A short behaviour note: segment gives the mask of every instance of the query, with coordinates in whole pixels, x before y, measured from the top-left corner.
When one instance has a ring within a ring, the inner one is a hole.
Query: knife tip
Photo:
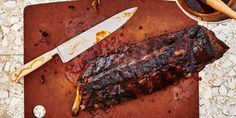
[[[125,15],[129,18],[133,16],[136,12],[138,8],[139,7],[134,7],[130,8],[126,10],[125,11]]]
[[[131,8],[135,14],[136,10],[137,12],[138,7],[133,7]]]

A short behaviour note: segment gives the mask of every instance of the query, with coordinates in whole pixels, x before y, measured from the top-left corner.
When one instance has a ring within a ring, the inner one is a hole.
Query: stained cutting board
[[[78,0],[80,1],[32,5],[26,7],[24,11],[24,58],[26,63],[40,55],[52,49],[71,38],[115,14],[128,8],[137,6],[138,10],[134,16],[121,28],[104,40],[112,40],[112,36],[118,38],[122,42],[134,43],[152,36],[175,31],[191,26],[196,25],[196,22],[184,15],[174,2],[164,2],[160,0],[101,0],[101,4],[99,7],[99,12],[95,12],[91,5],[92,0]],[[58,56],[55,56],[53,59],[40,68],[24,78],[25,108],[25,117],[29,118],[33,117],[32,110],[34,106],[39,104],[44,106],[46,109],[46,118],[67,118],[71,117],[71,110],[76,90],[76,85],[69,81],[64,74],[65,63],[64,65]],[[100,113],[99,117],[128,118],[161,118],[165,117],[174,118],[197,118],[199,115],[198,106],[199,108],[198,96],[198,84],[196,89],[194,90],[194,94],[190,96],[179,100],[175,100],[170,87],[135,100],[132,100],[122,104],[114,106],[107,112]],[[76,117],[84,118],[93,116],[85,111],[83,111]]]

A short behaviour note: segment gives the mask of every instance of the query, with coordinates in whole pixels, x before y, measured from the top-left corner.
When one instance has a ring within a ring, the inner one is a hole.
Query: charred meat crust
[[[204,68],[205,64],[211,63],[215,60],[223,56],[223,54],[230,48],[221,41],[218,40],[212,32],[205,28],[200,26],[194,26],[181,31],[150,38],[144,41],[134,44],[123,46],[103,56],[97,57],[87,64],[83,72],[77,80],[83,91],[83,99],[82,104],[86,106],[86,109],[93,111],[97,109],[106,109],[112,106],[112,105],[120,103],[130,99],[136,98],[145,94],[148,94],[160,89],[182,78],[187,74],[197,72]]]

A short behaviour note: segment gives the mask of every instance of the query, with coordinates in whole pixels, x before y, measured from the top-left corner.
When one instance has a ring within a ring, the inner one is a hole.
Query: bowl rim
[[[204,14],[204,13],[197,12],[193,10],[182,0],[175,0],[175,1],[180,9],[189,17],[196,21],[200,22],[215,23],[224,22],[230,20],[230,19],[227,15],[226,19],[217,21],[208,21],[202,20],[204,19],[200,17],[214,17],[222,15],[225,15],[223,14],[222,13],[218,11],[211,13]],[[234,2],[234,0],[230,0],[227,4],[229,6],[231,6]]]
[[[221,12],[217,11],[212,13],[208,13],[206,14],[195,11],[190,8],[186,3],[186,2],[183,1],[185,0],[176,0],[181,6],[182,8],[183,6],[187,8],[187,10],[188,10],[192,13],[197,16],[213,16],[223,14]],[[225,5],[231,6],[233,4],[234,0],[229,0],[229,2]]]

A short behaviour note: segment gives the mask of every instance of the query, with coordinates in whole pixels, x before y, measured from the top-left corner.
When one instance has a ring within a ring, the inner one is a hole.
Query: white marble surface
[[[10,72],[21,66],[23,62],[23,10],[25,6],[31,4],[44,3],[58,1],[63,1],[61,0],[0,0],[0,118],[20,118],[24,117],[24,98],[23,85],[19,84],[14,84],[10,82],[8,77]],[[203,78],[200,82],[200,117],[205,118],[236,118],[236,21],[232,20],[223,23],[215,24],[199,23],[214,31],[219,39],[223,40],[226,44],[230,46],[230,50],[224,55],[224,57],[218,60],[214,63],[207,66],[199,75]]]
[[[230,48],[221,59],[218,60],[212,64],[208,65],[204,70],[200,72],[200,76],[202,77],[202,81],[200,83],[200,116],[202,117],[211,118],[236,118],[236,22],[235,20],[231,20],[226,22],[218,24],[214,24],[198,23],[205,26],[215,32],[216,36],[227,44]]]

